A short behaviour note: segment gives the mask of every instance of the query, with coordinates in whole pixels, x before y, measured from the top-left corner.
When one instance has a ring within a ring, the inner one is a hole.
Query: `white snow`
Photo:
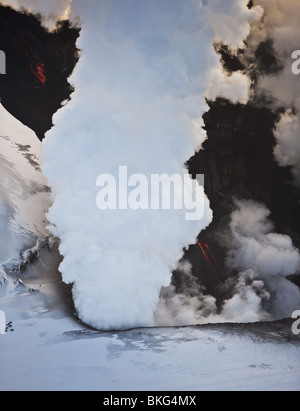
[[[24,247],[33,245],[37,237],[43,236],[47,235],[45,213],[50,205],[48,188],[46,180],[39,169],[41,144],[34,132],[17,120],[0,104],[0,173],[1,177],[0,184],[0,264],[12,258],[16,258],[20,252]]]
[[[296,342],[288,342],[283,337],[272,340],[259,336],[226,332],[216,328],[165,328],[141,329],[119,332],[99,332],[91,330],[80,323],[67,310],[64,298],[58,298],[61,284],[35,286],[40,292],[30,292],[24,287],[11,285],[0,300],[0,305],[6,313],[7,321],[12,321],[12,326],[5,335],[0,335],[0,390],[36,390],[47,391],[51,390],[86,391],[150,391],[254,390],[300,390],[300,344]]]

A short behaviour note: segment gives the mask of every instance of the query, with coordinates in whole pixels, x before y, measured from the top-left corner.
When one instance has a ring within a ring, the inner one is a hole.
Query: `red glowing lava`
[[[26,56],[28,60],[30,69],[31,71],[38,80],[45,86],[47,79],[45,73],[45,63],[41,62],[39,57],[32,49],[25,38],[24,32],[22,36],[23,40],[23,49]]]
[[[220,269],[212,252],[209,247],[207,243],[204,244],[204,245],[200,242],[202,241],[197,241],[197,244],[202,252],[203,255],[212,272],[213,272],[218,282],[220,282],[222,281],[220,273]]]
[[[37,63],[35,66],[31,64],[30,63],[31,69],[31,70],[33,73],[38,79],[42,84],[45,84],[47,79],[46,80],[46,76],[44,72],[45,67],[44,63]]]

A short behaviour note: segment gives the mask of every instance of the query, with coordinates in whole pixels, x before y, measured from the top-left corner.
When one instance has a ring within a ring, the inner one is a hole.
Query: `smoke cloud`
[[[190,263],[184,260],[178,264],[177,269],[181,275],[181,292],[179,293],[174,285],[162,289],[158,306],[155,315],[155,323],[162,326],[166,325],[174,326],[199,324],[209,322],[217,322],[217,309],[216,300],[213,296],[205,294],[205,289],[192,273],[192,268]]]
[[[59,21],[68,20],[68,19],[73,20],[74,24],[78,22],[78,18],[73,14],[71,10],[72,0],[52,0],[48,1],[42,0],[1,0],[0,4],[14,8],[15,10],[36,15],[38,14],[41,16],[41,20],[44,27],[50,31],[54,31]]]
[[[300,268],[300,256],[299,252],[293,245],[291,238],[287,235],[277,234],[273,232],[274,228],[272,223],[269,219],[270,211],[263,205],[249,200],[237,202],[237,210],[232,213],[230,227],[230,233],[232,245],[227,257],[227,267],[242,273],[237,276],[239,288],[240,282],[245,283],[245,272],[251,273],[246,290],[250,291],[251,298],[254,296],[253,290],[257,296],[257,281],[259,281],[259,289],[265,291],[260,291],[260,299],[254,298],[254,302],[258,302],[258,313],[262,307],[275,318],[280,318],[289,317],[291,313],[300,306],[300,295],[299,288],[290,282],[287,277],[297,273]],[[270,298],[267,298],[269,293]]]
[[[213,0],[208,2],[207,17],[214,31],[214,43],[219,44],[226,44],[233,52],[238,49],[245,49],[245,39],[249,36],[251,27],[251,22],[256,21],[262,16],[263,10],[259,6],[248,9],[248,0],[233,0],[230,2],[222,2],[219,0]],[[225,71],[219,59],[210,71],[208,87],[206,94],[207,99],[214,100],[218,97],[222,97],[229,100],[235,104],[240,103],[245,105],[249,101],[250,95],[251,81],[247,73],[241,71],[229,74]]]
[[[300,171],[299,167],[300,159],[299,142],[300,134],[299,122],[300,120],[300,87],[299,76],[293,74],[292,69],[293,60],[292,55],[294,51],[299,49],[300,28],[299,26],[300,6],[299,1],[295,0],[288,1],[278,0],[276,2],[269,0],[255,0],[255,4],[264,9],[264,18],[258,22],[253,23],[249,44],[254,51],[260,43],[271,40],[279,67],[282,67],[274,73],[260,76],[258,80],[257,91],[266,96],[272,99],[273,108],[281,108],[285,109],[285,113],[279,121],[276,127],[275,134],[278,144],[275,151],[275,156],[280,165],[292,165],[297,185],[300,185]]]
[[[22,2],[22,6],[33,12],[40,12],[48,29],[54,29],[56,19],[79,15],[82,27],[77,46],[81,49],[81,58],[69,82],[76,86],[71,101],[54,116],[54,126],[43,143],[43,171],[51,186],[53,204],[49,211],[50,230],[60,239],[60,252],[65,257],[60,267],[64,282],[73,284],[73,296],[78,315],[82,321],[98,329],[115,329],[155,325],[174,325],[229,321],[252,321],[289,316],[299,304],[299,289],[285,278],[299,270],[299,253],[288,236],[275,234],[266,207],[252,202],[239,202],[231,220],[228,241],[232,246],[228,253],[227,268],[238,273],[224,284],[231,293],[220,309],[215,301],[193,277],[188,263],[181,263],[180,269],[188,285],[181,295],[170,284],[172,272],[183,255],[183,248],[195,242],[198,234],[212,222],[212,214],[206,196],[204,202],[204,218],[200,221],[185,221],[185,210],[99,210],[96,206],[96,180],[101,173],[109,173],[116,177],[120,166],[127,166],[129,174],[142,173],[149,178],[153,174],[183,175],[185,163],[201,145],[205,137],[201,128],[203,114],[206,109],[205,98],[225,97],[236,103],[248,103],[251,80],[241,71],[227,76],[212,46],[218,42],[227,44],[233,49],[242,48],[250,30],[260,39],[272,37],[280,50],[280,38],[271,33],[273,22],[253,23],[267,6],[265,1],[256,2],[259,7],[248,9],[248,0],[213,1],[151,0],[135,0],[85,1],[73,0],[73,2],[37,1]],[[290,163],[290,144],[282,145],[277,157],[285,155]],[[286,108],[297,107],[297,101],[286,94]],[[272,89],[267,76],[259,85],[261,90]],[[296,120],[289,110],[287,123]],[[20,8],[20,2],[4,2]],[[273,88],[273,96],[283,97]],[[197,190],[203,194],[203,188],[199,185]]]
[[[133,1],[88,2],[83,9],[81,1],[73,2],[73,9],[83,22],[78,47],[82,49],[82,57],[71,79],[76,89],[71,102],[54,117],[55,128],[47,135],[43,150],[44,163],[43,170],[53,188],[54,203],[48,217],[61,241],[60,251],[65,258],[60,268],[65,282],[73,283],[74,300],[80,319],[99,329],[120,328],[154,324],[154,313],[159,302],[160,290],[170,284],[172,271],[182,256],[182,249],[195,241],[199,232],[211,222],[212,214],[206,198],[203,221],[187,222],[180,210],[145,212],[138,211],[100,212],[96,208],[94,183],[100,173],[116,174],[119,165],[127,165],[129,173],[139,172],[149,176],[154,173],[182,173],[183,165],[203,140],[203,133],[198,133],[202,115],[206,107],[204,97],[211,61],[215,61],[213,46],[215,31],[207,25],[207,7],[198,2],[167,1],[161,2],[151,1],[141,2]]]
[[[249,2],[248,0],[231,0],[230,2],[226,2],[219,0],[208,0],[206,2],[208,6],[207,17],[210,24],[213,28],[215,33],[214,41],[218,43],[220,42],[228,45],[233,49],[242,48],[246,47],[244,41],[249,35],[251,27],[251,23],[261,17],[262,13],[262,7],[257,6],[250,9],[247,7]]]
[[[211,70],[209,78],[209,87],[206,93],[206,97],[210,100],[214,100],[219,97],[222,97],[229,100],[235,104],[240,103],[245,105],[249,101],[250,95],[251,80],[246,74],[239,72],[234,73],[229,76],[225,73],[223,68],[220,63]]]
[[[210,54],[211,29],[202,30],[203,10],[199,2],[192,1],[187,8],[182,1],[147,2],[131,1],[89,2],[83,6],[81,1],[75,1],[72,6],[83,22],[78,46],[82,51],[82,57],[71,80],[76,89],[71,102],[54,117],[55,127],[49,132],[43,145],[43,170],[53,188],[54,203],[48,217],[61,241],[60,251],[65,258],[60,268],[65,282],[73,283],[74,302],[81,320],[99,329],[125,328],[154,325],[153,315],[159,301],[161,287],[170,285],[172,271],[181,257],[183,248],[196,240],[197,234],[211,222],[212,215],[207,198],[205,200],[203,221],[191,222],[185,220],[184,210],[112,210],[100,211],[96,206],[96,178],[104,172],[116,176],[120,165],[128,166],[128,174],[142,173],[150,179],[151,174],[183,174],[185,161],[193,154],[198,143],[194,124],[200,121],[205,105],[202,97],[205,89],[204,74],[207,70],[206,56]]]
[[[292,166],[295,178],[295,181],[298,186],[300,186],[300,142],[299,138],[300,134],[300,117],[299,113],[295,114],[291,110],[287,110],[281,117],[279,121],[276,126],[274,133],[277,140],[277,144],[274,151],[275,157],[281,166]]]
[[[270,321],[290,317],[291,313],[300,307],[300,293],[299,288],[288,280],[288,276],[299,272],[300,266],[300,253],[293,245],[290,236],[274,233],[274,227],[269,218],[271,212],[262,204],[248,200],[236,201],[236,210],[232,213],[228,231],[222,233],[221,242],[227,244],[228,248],[226,263],[227,270],[230,275],[226,282],[220,286],[220,290],[226,297],[221,307],[218,307],[216,299],[206,294],[205,290],[192,274],[190,265],[186,262],[181,262],[177,268],[181,272],[183,285],[181,293],[176,293],[174,285],[162,290],[162,295],[156,315],[157,324],[164,324],[165,318],[172,325],[237,322],[247,322]]]

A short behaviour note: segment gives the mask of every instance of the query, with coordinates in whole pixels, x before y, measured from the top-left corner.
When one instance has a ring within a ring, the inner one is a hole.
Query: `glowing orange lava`
[[[23,42],[23,49],[28,60],[31,71],[38,80],[44,85],[46,84],[47,79],[45,73],[45,64],[41,62],[39,57],[32,49],[28,43],[25,37],[24,33],[22,34]]]
[[[39,79],[42,84],[45,84],[47,79],[46,80],[46,76],[44,72],[45,67],[44,63],[37,63],[35,67],[32,65],[31,64],[31,69],[34,75]]]
[[[202,252],[203,255],[207,263],[211,269],[211,270],[214,274],[218,282],[219,282],[223,281],[221,279],[220,270],[214,256],[207,243],[204,244],[204,245],[199,241],[197,241],[197,244]]]

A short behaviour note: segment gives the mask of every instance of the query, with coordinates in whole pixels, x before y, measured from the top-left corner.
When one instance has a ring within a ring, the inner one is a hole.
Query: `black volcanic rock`
[[[198,236],[200,244],[206,244],[210,251],[210,257],[204,253],[208,250],[203,248],[203,252],[196,246],[190,246],[185,252],[184,258],[192,264],[192,272],[206,288],[208,292],[222,299],[225,295],[218,295],[219,283],[236,273],[226,271],[225,260],[229,246],[220,243],[221,234],[228,228],[231,213],[235,208],[235,199],[250,199],[265,204],[271,212],[270,218],[274,224],[276,232],[289,235],[296,247],[300,249],[300,190],[295,185],[290,167],[281,167],[274,158],[274,150],[276,143],[274,132],[275,126],[281,115],[282,109],[273,110],[272,101],[268,101],[261,93],[256,93],[255,85],[260,75],[276,74],[282,70],[282,63],[277,59],[272,40],[269,39],[259,44],[256,49],[249,53],[242,49],[234,52],[225,44],[215,44],[215,49],[225,70],[229,75],[236,71],[246,71],[253,82],[252,90],[254,95],[248,105],[236,104],[221,98],[214,101],[208,101],[209,109],[203,117],[208,137],[200,151],[186,163],[191,175],[205,174],[205,191],[210,201],[214,216],[212,224]],[[180,272],[174,272],[173,282],[180,292],[182,287]],[[289,277],[295,284],[300,285],[299,275]],[[216,262],[221,278],[217,278],[215,265],[212,261]],[[254,2],[250,1],[248,7],[252,7]]]
[[[278,59],[275,52],[274,47],[273,40],[269,39],[260,43],[255,52],[255,58],[256,66],[260,74],[275,74],[279,72],[279,71],[283,69],[282,63]]]
[[[60,108],[63,101],[69,99],[72,89],[68,81],[68,77],[72,72],[78,60],[78,51],[75,44],[79,34],[79,30],[69,26],[68,22],[62,23],[59,29],[54,33],[48,33],[41,25],[38,19],[34,16],[21,14],[9,8],[0,6],[0,50],[5,51],[7,64],[6,75],[0,75],[0,96],[3,106],[16,118],[36,132],[37,136],[42,140],[46,131],[52,127],[52,116]]]
[[[218,99],[213,102],[208,102],[209,110],[203,117],[208,138],[203,144],[203,148],[188,161],[187,165],[191,174],[205,174],[205,190],[210,200],[214,216],[212,224],[199,235],[199,241],[208,245],[212,256],[212,260],[216,260],[221,272],[225,274],[224,278],[235,273],[225,273],[225,260],[228,249],[219,242],[219,234],[227,228],[230,220],[230,216],[235,207],[234,199],[250,199],[265,204],[271,211],[270,218],[274,224],[276,232],[291,236],[295,246],[300,247],[300,190],[295,187],[290,167],[280,167],[274,157],[275,138],[273,132],[275,124],[279,117],[280,112],[274,112],[267,108],[255,106],[251,103],[245,105],[235,104],[223,99]],[[190,246],[184,256],[193,264],[193,273],[206,287],[208,292],[215,294],[218,287],[218,281],[213,265],[206,257],[197,246]],[[180,276],[175,272],[174,282],[180,290]],[[299,277],[290,277],[295,283],[299,283]]]
[[[279,116],[268,109],[256,107],[250,104],[246,105],[235,105],[225,100],[219,99],[214,102],[209,102],[210,110],[203,116],[208,137],[201,150],[187,163],[192,174],[201,173],[205,175],[205,184],[207,193],[217,214],[220,207],[221,216],[228,207],[223,205],[224,199],[232,197],[244,199],[251,199],[266,204],[271,211],[274,218],[280,227],[285,227],[287,223],[287,213],[289,218],[297,217],[289,215],[297,202],[298,190],[294,187],[292,174],[289,168],[279,166],[274,157],[273,151],[275,146],[275,140],[273,132],[274,125]],[[299,244],[298,233],[294,232],[294,238]]]
[[[238,54],[233,52],[227,45],[221,43],[219,44],[215,44],[214,48],[216,52],[220,54],[221,58],[221,61],[224,68],[227,72],[232,73],[236,71],[241,71],[245,70],[245,67],[241,60],[239,55]],[[239,50],[239,53],[243,54],[243,50]]]

